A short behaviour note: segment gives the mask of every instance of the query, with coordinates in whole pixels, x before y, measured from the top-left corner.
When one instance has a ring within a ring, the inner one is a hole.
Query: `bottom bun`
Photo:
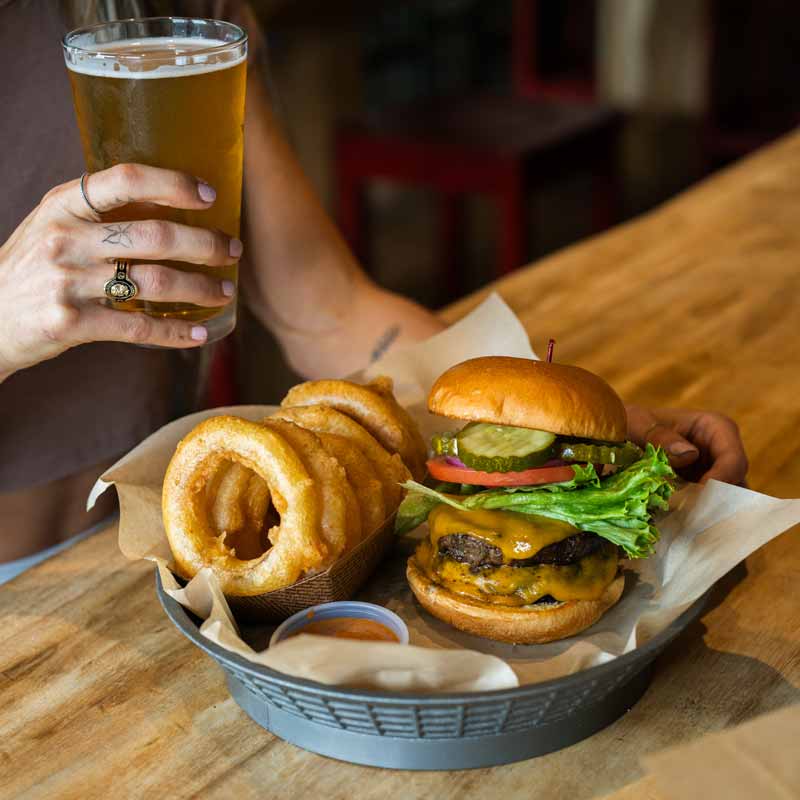
[[[596,623],[607,610],[618,602],[624,587],[624,578],[621,573],[607,586],[601,597],[595,600],[572,601],[515,607],[486,604],[470,598],[456,594],[433,582],[419,567],[414,556],[408,559],[407,576],[411,588],[419,602],[429,613],[456,628],[481,637],[517,644],[541,644],[565,638],[578,633]]]

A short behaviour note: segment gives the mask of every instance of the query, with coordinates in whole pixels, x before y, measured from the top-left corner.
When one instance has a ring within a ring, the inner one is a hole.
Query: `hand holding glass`
[[[71,32],[64,38],[64,49],[87,168],[90,174],[117,164],[138,163],[170,169],[196,176],[216,193],[213,205],[205,210],[188,210],[148,203],[132,203],[101,215],[120,245],[125,245],[124,223],[161,219],[199,228],[216,229],[234,238],[239,237],[240,226],[247,35],[234,24],[209,20],[177,18],[154,18],[111,22]],[[157,302],[135,299],[114,305],[117,309],[143,311],[154,316],[202,321],[208,329],[208,341],[219,339],[234,329],[236,318],[236,302],[215,309],[183,302]],[[171,268],[237,281],[238,263],[222,267],[183,262],[159,260]]]

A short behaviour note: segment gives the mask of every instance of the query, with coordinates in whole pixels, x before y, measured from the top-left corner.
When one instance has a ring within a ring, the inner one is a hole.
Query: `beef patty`
[[[476,573],[483,569],[500,566],[504,563],[501,549],[469,534],[451,534],[439,538],[438,549],[441,554],[457,562],[469,564],[472,572]],[[573,563],[584,557],[594,553],[603,546],[605,540],[593,533],[578,533],[556,543],[544,547],[529,559],[511,561],[509,566],[531,566],[539,564],[545,564],[561,566]]]

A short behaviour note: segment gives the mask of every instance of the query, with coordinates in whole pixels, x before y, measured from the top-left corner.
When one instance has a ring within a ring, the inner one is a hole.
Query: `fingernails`
[[[202,342],[206,341],[208,334],[206,328],[203,326],[193,326],[191,330],[190,336],[193,341]]]
[[[227,297],[232,297],[235,290],[235,286],[232,280],[223,280],[221,283],[222,293]]]
[[[204,182],[200,181],[197,186],[198,193],[201,199],[205,202],[213,202],[216,198],[216,192],[213,187]]]
[[[669,453],[674,456],[681,456],[698,453],[697,448],[687,442],[682,442],[678,441],[670,445],[668,449]]]
[[[231,257],[237,258],[242,255],[243,249],[243,245],[241,241],[237,238],[231,238],[229,245],[229,253]]]

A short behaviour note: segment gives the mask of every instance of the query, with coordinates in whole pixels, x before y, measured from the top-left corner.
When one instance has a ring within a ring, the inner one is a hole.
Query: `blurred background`
[[[275,99],[289,137],[326,206],[375,280],[434,309],[550,252],[647,211],[702,178],[795,127],[800,121],[800,3],[772,0],[461,0],[250,0],[267,34]],[[238,378],[241,401],[267,400],[295,378],[285,368],[271,369],[267,388],[262,364],[276,364],[275,347],[246,315],[238,329]]]

